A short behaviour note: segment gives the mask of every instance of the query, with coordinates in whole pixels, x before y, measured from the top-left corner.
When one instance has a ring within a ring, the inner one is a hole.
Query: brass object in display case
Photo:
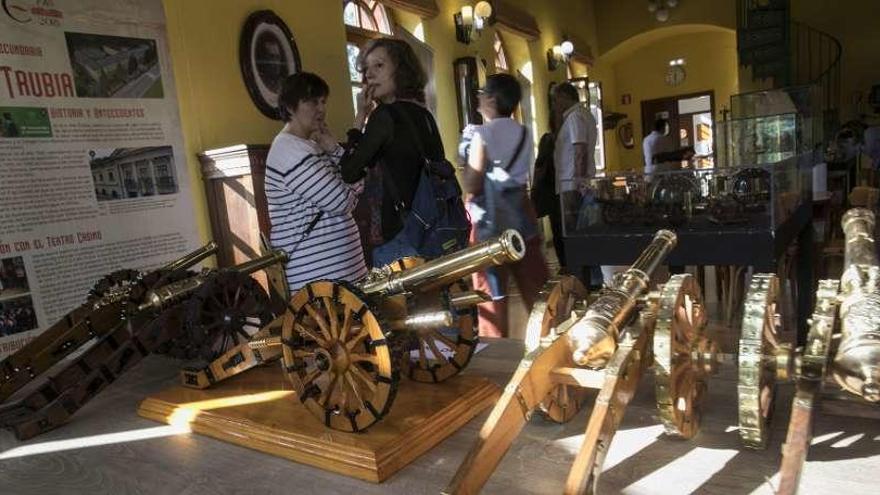
[[[702,302],[699,289],[691,275],[676,275],[657,290],[648,292],[650,276],[676,243],[675,233],[661,230],[629,270],[618,275],[610,287],[605,289],[590,303],[577,297],[584,290],[569,277],[553,279],[544,290],[546,302],[535,305],[530,316],[527,338],[527,352],[480,431],[474,446],[460,465],[446,492],[453,494],[478,494],[536,408],[554,421],[570,421],[573,412],[553,408],[565,387],[569,407],[582,405],[587,401],[575,402],[572,397],[583,398],[590,389],[598,391],[591,410],[583,441],[569,472],[564,493],[594,493],[609,446],[646,367],[650,365],[653,354],[658,374],[657,403],[662,415],[668,418],[667,432],[682,437],[691,437],[697,430],[705,387],[705,375],[714,370],[716,346],[703,336]],[[568,313],[567,319],[560,308]]]
[[[387,414],[394,400],[401,373],[418,382],[439,383],[457,374],[469,363],[478,342],[476,327],[476,305],[487,300],[488,295],[468,289],[462,278],[487,267],[522,260],[526,244],[516,231],[508,230],[499,237],[429,261],[416,258],[405,258],[372,272],[364,279],[355,283],[336,281],[317,281],[307,284],[289,298],[284,313],[251,337],[251,341],[229,349],[204,368],[183,370],[183,383],[189,387],[203,388],[272,359],[282,358],[284,370],[302,403],[320,421],[333,429],[355,432],[365,430]]]

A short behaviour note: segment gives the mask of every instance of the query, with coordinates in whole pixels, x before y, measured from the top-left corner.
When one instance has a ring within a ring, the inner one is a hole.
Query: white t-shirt
[[[644,138],[642,145],[643,149],[644,169],[645,174],[650,174],[654,172],[656,166],[652,162],[653,155],[660,151],[660,139],[665,135],[655,130]]]
[[[587,172],[588,177],[595,176],[596,169],[594,152],[597,140],[597,123],[591,112],[581,104],[575,104],[563,114],[563,123],[557,134],[554,149],[554,163],[556,170],[556,194],[566,191],[577,190],[577,185],[574,180],[575,176],[575,161],[574,144],[581,143],[586,146],[588,163]]]
[[[519,185],[526,185],[529,178],[529,172],[533,154],[533,145],[527,128],[510,118],[497,118],[477,127],[474,132],[479,134],[485,146],[485,151],[488,162],[486,169],[488,179],[500,182],[512,181]],[[524,139],[521,150],[514,163],[510,163],[523,137]]]

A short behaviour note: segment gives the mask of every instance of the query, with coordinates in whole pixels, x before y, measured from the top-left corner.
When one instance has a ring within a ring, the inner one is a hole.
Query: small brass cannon
[[[797,492],[799,479],[812,437],[813,414],[817,407],[829,373],[841,387],[852,395],[850,400],[874,407],[880,402],[880,296],[880,272],[874,236],[875,218],[873,211],[862,208],[853,208],[844,213],[841,223],[845,238],[844,267],[840,280],[820,280],[805,346],[797,352],[794,369],[795,390],[780,470],[779,494],[792,494]]]
[[[408,257],[371,273],[356,283],[326,280],[310,282],[290,297],[285,312],[254,335],[250,342],[233,348],[203,368],[186,369],[181,373],[184,385],[200,389],[269,360],[281,358],[283,367],[300,400],[319,421],[334,429],[353,432],[366,430],[390,411],[402,373],[415,381],[437,383],[452,377],[468,365],[477,345],[476,305],[487,300],[486,294],[470,290],[462,278],[484,268],[523,259],[526,244],[516,231],[508,230],[499,237],[429,261]],[[280,286],[279,274],[269,273],[274,286]]]
[[[57,427],[66,422],[75,412],[123,373],[138,363],[147,355],[173,344],[180,348],[228,346],[229,335],[244,332],[249,323],[257,330],[271,319],[268,296],[248,274],[286,261],[285,253],[275,252],[232,268],[223,270],[205,269],[199,273],[189,272],[189,268],[216,252],[217,246],[213,242],[157,270],[145,274],[131,269],[115,272],[98,282],[85,303],[72,311],[24,347],[0,363],[0,424],[12,429],[19,439],[27,439]],[[212,313],[213,309],[205,305],[209,297],[201,297],[223,289],[233,291],[241,297],[223,299],[221,315],[234,317],[225,319],[225,325],[200,328],[201,334],[183,326],[187,312]],[[75,351],[80,355],[61,363]],[[36,381],[33,387],[23,388]]]
[[[482,428],[474,446],[461,464],[445,493],[456,494],[477,494],[536,408],[552,421],[563,422],[570,420],[585,401],[587,389],[598,389],[582,445],[571,468],[564,493],[594,493],[608,448],[644,369],[649,365],[652,355],[656,373],[655,389],[658,409],[668,435],[690,439],[697,432],[708,373],[715,371],[717,347],[702,334],[706,321],[699,288],[691,274],[675,275],[655,291],[649,291],[650,278],[676,244],[676,236],[672,231],[661,230],[628,270],[616,276],[611,284],[590,302],[582,285],[568,275],[550,281],[542,293],[542,300],[534,306],[529,319],[526,341],[526,354]]]

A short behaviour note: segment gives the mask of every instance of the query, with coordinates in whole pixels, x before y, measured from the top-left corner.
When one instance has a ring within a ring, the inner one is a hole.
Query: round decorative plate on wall
[[[283,80],[289,75],[301,71],[301,60],[291,32],[284,22],[272,10],[260,10],[249,15],[242,30],[239,47],[240,65],[244,82],[250,96],[261,113],[270,118],[280,120],[277,107],[278,98]]]
[[[668,67],[665,76],[665,81],[668,85],[673,86],[677,86],[684,82],[686,77],[686,73],[684,67],[680,65],[673,65]]]

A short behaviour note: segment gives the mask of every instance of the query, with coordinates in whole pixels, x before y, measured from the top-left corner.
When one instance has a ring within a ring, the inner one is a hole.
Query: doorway
[[[642,101],[641,105],[643,138],[652,132],[656,120],[662,118],[668,121],[670,131],[668,135],[661,138],[659,151],[664,152],[674,151],[687,147],[693,147],[695,154],[693,162],[695,168],[714,168],[714,91],[707,92],[695,93]]]

